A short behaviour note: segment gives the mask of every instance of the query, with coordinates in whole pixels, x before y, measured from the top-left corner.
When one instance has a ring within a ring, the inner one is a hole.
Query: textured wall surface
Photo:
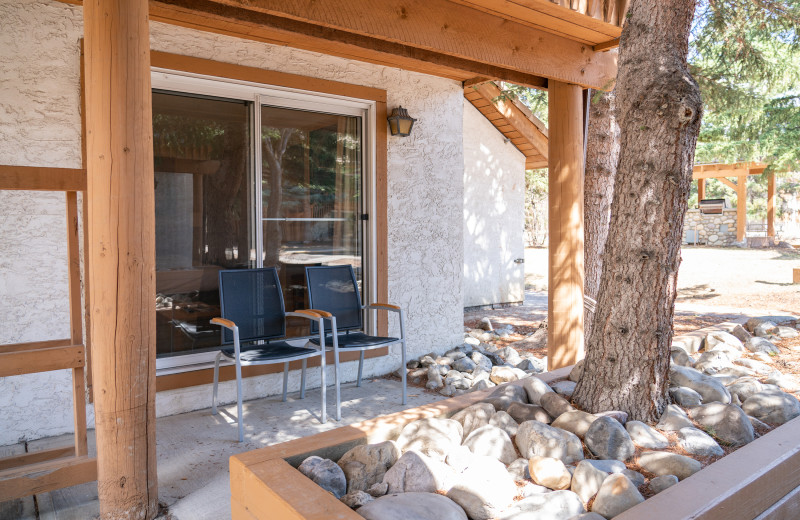
[[[158,50],[385,89],[389,108],[402,104],[418,121],[409,138],[388,138],[389,300],[406,308],[409,356],[445,350],[461,342],[463,289],[463,195],[462,90],[458,82],[289,48],[253,42],[157,23],[151,23],[151,47]],[[0,3],[0,164],[80,167],[79,41],[82,35],[82,9],[54,1]],[[24,331],[1,339],[5,342],[64,337],[68,331],[65,227],[63,213],[59,209],[63,194],[0,193],[0,287],[3,291],[0,310],[21,319]],[[0,445],[73,430],[67,372],[0,379],[0,391],[15,398],[0,403]],[[157,394],[157,414],[161,416],[209,406],[210,388],[194,387]],[[252,378],[245,383],[245,398],[279,394],[282,384],[278,375]],[[365,376],[385,374],[399,367],[399,348],[392,347],[390,356],[367,361]],[[235,384],[227,382],[219,387],[222,402],[235,400]],[[356,363],[344,364],[344,381],[355,379]],[[309,385],[319,385],[318,371],[310,372]],[[299,372],[290,377],[290,389],[299,387]],[[47,266],[32,270],[31,256]],[[6,217],[15,206],[23,210],[18,217]]]
[[[513,263],[515,259],[524,258],[524,215],[525,157],[512,143],[506,143],[502,134],[477,110],[468,101],[464,100],[464,122],[463,143],[465,163],[464,174],[464,307],[514,302],[524,300],[524,264]]]
[[[684,243],[699,243],[714,246],[727,246],[736,242],[737,232],[737,209],[723,209],[723,214],[702,214],[699,209],[689,209],[685,215],[684,228]]]

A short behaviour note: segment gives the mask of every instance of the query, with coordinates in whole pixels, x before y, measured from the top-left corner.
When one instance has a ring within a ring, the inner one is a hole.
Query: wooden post
[[[705,179],[699,179],[697,180],[698,186],[698,203],[704,199],[705,199]]]
[[[775,175],[773,171],[768,174],[767,210],[767,236],[775,238],[775,227],[774,223],[775,217]]]
[[[583,317],[584,275],[583,198],[584,153],[582,89],[578,86],[550,80],[548,85],[549,105],[549,172],[548,176],[549,208],[548,347],[548,369],[552,370],[573,364],[584,357]]]
[[[155,419],[155,307],[154,189],[148,0],[84,0],[84,12],[87,155],[87,182],[90,296],[96,431],[98,458],[98,489],[101,518],[152,519],[158,511],[156,468]]]
[[[737,179],[737,242],[741,242],[745,240],[746,224],[746,205],[747,207],[746,196],[747,192],[746,187],[747,176],[739,176]]]

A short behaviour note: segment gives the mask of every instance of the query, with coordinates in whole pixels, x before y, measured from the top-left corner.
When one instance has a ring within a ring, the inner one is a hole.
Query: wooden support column
[[[768,173],[767,208],[767,237],[775,237],[775,227],[774,223],[775,219],[775,195],[776,191],[775,184],[775,176],[774,172]]]
[[[746,208],[747,204],[746,199],[747,192],[746,188],[747,178],[746,176],[739,176],[737,179],[737,242],[741,242],[745,240],[746,224]]]
[[[155,419],[155,307],[154,186],[148,0],[84,0],[84,12],[87,157],[87,177],[89,277],[97,449],[98,453],[98,489],[101,518],[152,519],[158,511],[156,468]]]
[[[549,191],[549,260],[548,283],[548,369],[552,370],[573,364],[584,357],[583,316],[584,265],[583,232],[583,182],[584,168],[583,105],[582,89],[578,86],[550,80],[548,85],[549,107],[549,172],[548,177]]]
[[[698,186],[698,203],[704,199],[705,199],[705,179],[699,179],[697,180]]]

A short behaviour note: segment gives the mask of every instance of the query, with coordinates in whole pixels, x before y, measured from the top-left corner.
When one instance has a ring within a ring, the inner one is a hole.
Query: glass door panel
[[[252,211],[248,196],[251,158],[250,103],[154,91],[153,102],[156,226],[157,353],[159,357],[205,351],[220,346],[220,328],[209,324],[210,319],[219,315],[218,270],[248,267],[252,240],[248,224]]]
[[[308,307],[304,268],[309,265],[353,265],[359,285],[362,279],[362,254],[363,240],[360,216],[362,212],[362,120],[358,117],[263,106],[261,116],[262,176],[263,266],[278,266],[287,311]],[[307,327],[294,327],[288,334],[293,336],[307,334]]]

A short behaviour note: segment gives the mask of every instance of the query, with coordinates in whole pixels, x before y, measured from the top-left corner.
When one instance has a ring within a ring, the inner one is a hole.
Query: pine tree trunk
[[[584,184],[584,262],[585,266],[584,291],[585,296],[596,300],[600,284],[602,262],[608,231],[615,176],[619,154],[619,128],[616,121],[614,92],[590,92],[591,98],[589,113]],[[585,309],[584,332],[586,339],[590,337],[594,312]]]
[[[627,412],[630,418],[651,422],[658,418],[667,404],[669,353],[672,337],[672,323],[683,221],[692,178],[692,164],[702,111],[702,103],[697,85],[689,73],[687,63],[689,29],[695,6],[695,0],[676,0],[668,3],[633,0],[622,35],[616,93],[617,116],[621,132],[620,157],[616,175],[609,231],[606,243],[596,312],[583,372],[573,397],[578,405],[591,412],[614,409]]]

